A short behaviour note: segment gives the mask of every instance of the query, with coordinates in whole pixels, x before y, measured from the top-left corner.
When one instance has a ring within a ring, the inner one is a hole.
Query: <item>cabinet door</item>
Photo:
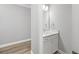
[[[57,34],[55,35],[51,35],[43,38],[43,53],[49,54],[54,53],[57,49],[58,51],[58,35]]]

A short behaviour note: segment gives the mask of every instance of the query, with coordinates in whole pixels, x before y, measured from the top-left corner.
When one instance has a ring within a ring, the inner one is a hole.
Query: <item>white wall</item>
[[[72,50],[79,53],[79,4],[73,4],[72,7],[72,22],[73,29],[72,32],[73,30],[72,34],[73,32],[72,37]]]
[[[32,49],[33,53],[37,54],[41,53],[42,49],[41,50],[42,46],[42,40],[41,42],[42,39],[42,35],[41,37],[42,33],[42,24],[41,19],[42,21],[42,17],[41,12],[42,14],[41,9],[41,5],[32,5],[31,8],[31,33],[32,45]]]
[[[72,5],[67,5],[69,4],[65,5],[64,4],[60,5],[62,4],[55,5],[57,4],[51,6],[51,13],[54,13],[52,14],[51,15],[51,20],[55,20],[54,21],[56,28],[57,29],[58,29],[60,33],[59,36],[59,49],[66,53],[71,53],[72,47],[71,48],[72,44],[71,46],[72,40]]]
[[[28,32],[26,30],[27,28],[26,28],[26,22],[28,19],[26,19],[26,12],[29,13],[30,11],[28,11],[28,10],[26,11],[26,8],[20,7],[15,5],[7,5],[5,4],[5,5],[0,5],[0,44],[5,44],[5,43],[13,42],[13,41],[19,41],[19,40],[23,40],[27,38],[27,34],[26,33]],[[29,19],[30,19],[30,18]]]

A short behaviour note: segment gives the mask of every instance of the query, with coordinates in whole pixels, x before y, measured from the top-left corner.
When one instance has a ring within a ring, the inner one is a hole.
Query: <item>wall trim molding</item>
[[[61,54],[65,54],[63,51],[59,50],[56,50]],[[32,50],[31,49],[31,54],[34,54]]]
[[[20,43],[32,40],[30,39],[24,39],[26,40],[15,41],[17,42],[12,42],[1,45],[0,44],[0,48],[3,48],[9,46]]]

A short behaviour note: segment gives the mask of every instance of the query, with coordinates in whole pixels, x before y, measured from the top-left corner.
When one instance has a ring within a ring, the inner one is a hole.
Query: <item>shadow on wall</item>
[[[64,52],[66,52],[63,41],[61,34],[60,36],[60,32],[59,30],[58,37],[58,49]]]

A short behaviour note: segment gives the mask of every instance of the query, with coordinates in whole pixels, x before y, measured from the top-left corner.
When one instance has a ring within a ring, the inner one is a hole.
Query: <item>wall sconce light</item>
[[[47,11],[48,11],[48,6],[46,5],[42,5],[42,10]]]

